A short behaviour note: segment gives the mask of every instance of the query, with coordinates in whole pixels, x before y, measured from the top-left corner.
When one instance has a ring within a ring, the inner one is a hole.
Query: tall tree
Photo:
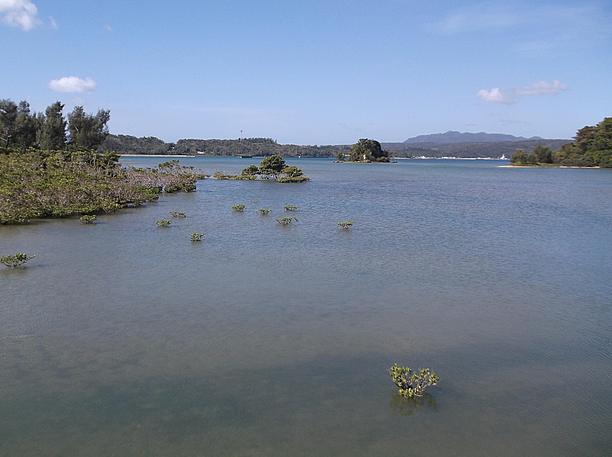
[[[29,102],[25,101],[21,101],[18,106],[15,124],[15,145],[22,150],[36,146],[37,131],[36,133],[37,128],[35,115],[31,114]]]
[[[100,110],[94,115],[85,112],[83,106],[75,106],[72,112],[68,115],[70,143],[74,149],[95,150],[102,144],[108,134],[107,124],[110,119],[110,111],[106,110]]]
[[[2,99],[0,102],[0,147],[9,148],[14,141],[15,133],[15,124],[17,116],[17,106],[13,101],[6,99]]]
[[[63,111],[64,105],[58,101],[51,105],[46,109],[40,137],[40,148],[48,150],[59,150],[64,148],[66,144],[66,122],[63,115]]]

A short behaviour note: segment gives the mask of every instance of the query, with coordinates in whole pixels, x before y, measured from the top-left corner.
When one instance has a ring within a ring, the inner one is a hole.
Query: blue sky
[[[236,138],[242,135],[271,137],[285,143],[314,144],[351,143],[362,136],[387,141],[401,141],[413,135],[451,130],[496,132],[564,138],[573,136],[575,130],[612,114],[612,1],[521,1],[485,2],[384,0],[222,1],[0,0],[0,48],[3,56],[0,74],[0,98],[27,99],[37,111],[59,98],[69,107],[83,103],[88,110],[111,109],[111,132],[155,136],[171,141],[181,138]]]

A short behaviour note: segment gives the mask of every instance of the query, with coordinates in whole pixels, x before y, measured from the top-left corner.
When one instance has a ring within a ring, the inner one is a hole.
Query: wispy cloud
[[[49,88],[54,91],[68,93],[81,93],[94,91],[96,87],[96,82],[91,78],[82,78],[74,76],[67,76],[52,80],[49,83]]]
[[[516,102],[519,97],[532,96],[557,95],[568,89],[567,85],[558,80],[554,80],[550,82],[541,80],[523,87],[507,89],[502,89],[497,87],[489,89],[481,89],[476,94],[481,100],[492,103],[510,104]]]
[[[592,39],[609,37],[612,32],[609,12],[600,1],[585,1],[573,5],[549,3],[545,4],[516,2],[486,1],[453,9],[429,23],[427,28],[432,32],[443,35],[451,35],[463,33],[516,29],[520,29],[520,35],[514,37],[525,41],[517,47],[523,47],[530,51],[542,48],[549,48],[555,42],[562,40],[565,44],[570,38],[583,40],[587,37],[592,43]]]
[[[54,30],[58,30],[59,28],[59,26],[57,22],[54,17],[51,16],[48,18],[49,22],[49,26]]]
[[[30,0],[0,0],[0,22],[1,22],[7,25],[20,28],[25,31],[31,30],[35,27],[40,24],[40,22],[37,16],[38,12],[37,6]]]
[[[505,104],[512,103],[512,99],[504,92],[499,88],[492,88],[490,89],[482,89],[477,92],[477,96],[481,99],[487,102],[496,103],[500,103]]]
[[[516,90],[516,95],[523,96],[546,95],[556,95],[563,91],[567,90],[567,85],[562,83],[558,80],[554,80],[551,82],[543,81],[539,81],[527,86],[520,88]]]

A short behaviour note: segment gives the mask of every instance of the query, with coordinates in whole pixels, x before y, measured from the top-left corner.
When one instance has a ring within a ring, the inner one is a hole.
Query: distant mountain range
[[[305,157],[334,157],[340,152],[347,153],[351,145],[332,145],[316,146],[281,144],[269,138],[249,138],[228,140],[210,139],[181,139],[174,143],[167,143],[155,137],[145,137],[139,138],[127,135],[109,135],[100,148],[101,151],[113,151],[123,154],[184,154],[212,156],[257,156],[275,154],[280,154],[290,157],[298,156]],[[546,139],[538,137],[527,138],[504,134],[480,132],[476,133],[449,131],[448,132],[417,136],[398,143],[382,143],[383,148],[396,157],[422,157],[491,158],[510,157],[518,148],[530,152],[538,143],[557,151],[562,145],[572,141],[561,139]]]
[[[542,140],[542,138],[536,136],[528,138],[505,134],[480,132],[474,133],[468,132],[448,131],[446,132],[415,136],[404,141],[405,144],[416,144],[427,143],[448,144],[471,143],[483,143],[506,142],[520,141],[537,140]]]

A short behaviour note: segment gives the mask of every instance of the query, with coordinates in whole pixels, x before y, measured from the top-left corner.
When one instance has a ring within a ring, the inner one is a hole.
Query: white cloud
[[[39,20],[37,17],[38,10],[35,4],[30,0],[0,0],[0,21],[10,26],[18,27],[25,31],[29,31],[39,24]]]
[[[49,26],[54,30],[58,30],[59,28],[58,24],[54,17],[50,16],[49,17]]]
[[[551,82],[543,81],[539,81],[532,84],[516,90],[516,94],[522,96],[550,95],[556,95],[563,91],[567,90],[567,85],[563,84],[558,80],[554,80]]]
[[[49,89],[59,92],[74,93],[92,92],[96,87],[96,82],[90,78],[81,78],[74,76],[69,76],[49,81]]]
[[[496,103],[503,103],[507,104],[512,102],[511,98],[499,88],[494,88],[490,89],[482,89],[477,92],[477,96],[483,100],[487,102]]]
[[[477,92],[477,96],[486,102],[510,104],[515,102],[517,98],[528,96],[556,95],[568,89],[567,85],[558,80],[553,80],[552,82],[542,81],[538,81],[526,86],[520,88],[506,89],[495,88],[489,89],[482,89]]]

